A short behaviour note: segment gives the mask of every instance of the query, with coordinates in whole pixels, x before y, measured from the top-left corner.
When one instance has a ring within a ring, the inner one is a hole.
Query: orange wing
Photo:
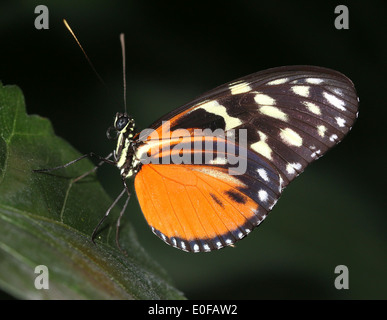
[[[214,166],[186,165],[167,165],[149,164],[143,166],[135,179],[135,187],[137,196],[144,215],[153,232],[168,244],[186,251],[209,251],[233,244],[246,235],[265,218],[269,209],[259,204],[259,195],[253,196],[248,194],[249,188],[240,177],[228,175],[227,169]],[[265,199],[269,206],[273,205],[278,197],[273,193],[270,199]]]

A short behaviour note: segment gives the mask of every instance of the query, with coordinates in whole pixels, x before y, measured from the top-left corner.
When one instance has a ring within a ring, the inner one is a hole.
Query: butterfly
[[[136,195],[145,218],[154,234],[171,246],[189,252],[208,252],[232,245],[247,235],[264,220],[277,202],[285,187],[311,163],[319,158],[343,139],[351,129],[358,115],[359,100],[352,81],[338,71],[314,66],[284,66],[270,69],[252,74],[222,85],[165,115],[141,132],[136,129],[135,120],[125,112],[117,112],[113,125],[107,132],[108,138],[117,140],[116,149],[106,157],[100,157],[93,153],[87,154],[65,165],[49,169],[34,170],[38,172],[47,172],[68,166],[88,156],[95,156],[101,161],[94,169],[77,178],[78,181],[105,162],[115,166],[120,170],[124,188],[95,229],[92,235],[93,242],[100,226],[111,210],[126,192],[128,197],[117,221],[117,245],[120,222],[130,198],[128,181],[133,179]]]

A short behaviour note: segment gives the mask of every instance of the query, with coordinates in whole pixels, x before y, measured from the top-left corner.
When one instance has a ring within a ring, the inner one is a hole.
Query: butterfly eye
[[[115,127],[111,126],[107,129],[106,134],[106,135],[109,140],[113,140],[117,139],[118,135],[118,131],[119,132]]]
[[[118,118],[115,124],[115,129],[119,131],[123,130],[127,124],[129,119],[126,117],[121,117],[119,118]]]

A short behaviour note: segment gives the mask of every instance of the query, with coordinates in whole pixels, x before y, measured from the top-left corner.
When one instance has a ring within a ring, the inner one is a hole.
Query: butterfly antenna
[[[96,70],[94,66],[86,53],[78,39],[66,20],[67,19],[63,19],[63,21],[66,27],[69,31],[75,40],[82,51],[86,59],[94,72],[103,85],[106,87],[105,83],[102,78]]]
[[[124,104],[125,114],[127,110],[126,91],[126,67],[125,48],[125,37],[124,33],[121,33],[120,35],[120,39],[122,52],[122,56],[123,74],[123,88]]]

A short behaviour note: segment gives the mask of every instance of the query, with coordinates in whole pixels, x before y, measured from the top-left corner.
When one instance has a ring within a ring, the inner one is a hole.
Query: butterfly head
[[[126,113],[122,113],[118,112],[115,117],[114,121],[113,126],[109,127],[106,134],[107,134],[108,139],[117,139],[119,135],[122,135],[129,139],[133,137],[135,132],[135,122],[133,118]]]

